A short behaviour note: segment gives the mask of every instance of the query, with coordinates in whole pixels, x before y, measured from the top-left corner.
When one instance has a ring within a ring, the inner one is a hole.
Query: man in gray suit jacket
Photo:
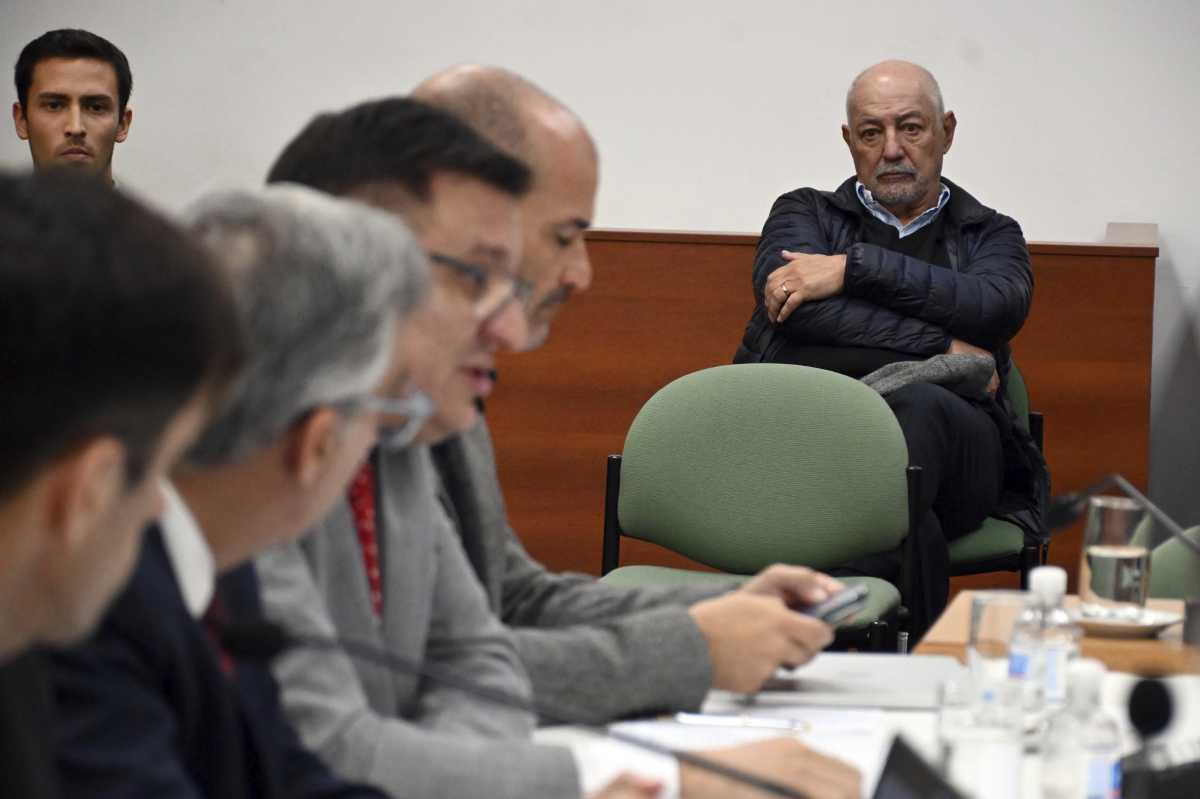
[[[437,501],[427,449],[381,446],[366,473],[378,489],[366,520],[354,495],[300,547],[276,551],[258,562],[268,612],[296,631],[353,636],[520,696],[529,696],[529,682],[509,635],[489,612],[486,594],[472,574],[458,539]],[[575,752],[528,742],[532,716],[477,703],[327,652],[294,652],[277,666],[285,705],[306,742],[342,772],[413,796],[576,797],[606,784],[618,766],[656,775],[671,789],[676,781],[687,796],[728,795],[729,785],[671,761],[603,742]],[[431,126],[429,116],[389,124],[411,102],[391,99],[316,118],[279,158],[270,176],[362,197],[403,214],[442,270],[434,278],[455,276],[486,253],[505,253],[478,281],[446,280],[453,306],[474,308],[474,317],[446,313],[429,324],[429,339],[414,355],[413,380],[436,398],[439,412],[422,427],[423,441],[436,441],[471,428],[478,420],[473,398],[486,393],[495,349],[522,347],[528,339],[529,288],[514,277],[521,228],[514,223],[515,244],[496,234],[489,241],[485,202],[455,202],[436,175],[447,172],[483,181],[486,175],[465,164],[413,167],[459,132],[445,131],[415,147],[412,140]],[[815,754],[793,740],[781,739],[719,753],[728,761],[808,790],[807,779],[820,772],[822,785],[854,785],[849,768]],[[789,613],[821,646],[829,634],[824,626]],[[469,346],[452,346],[465,319]],[[363,541],[366,527],[376,530],[373,555]],[[597,662],[593,678],[607,680],[607,663]],[[450,377],[437,373],[448,362]]]

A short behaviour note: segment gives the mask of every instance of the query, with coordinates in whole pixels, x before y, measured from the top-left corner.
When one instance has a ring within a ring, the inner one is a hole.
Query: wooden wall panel
[[[605,455],[620,451],[626,429],[642,404],[660,387],[687,372],[729,362],[751,310],[750,268],[757,236],[595,230],[587,236],[595,274],[592,290],[573,299],[556,322],[549,344],[534,353],[501,356],[499,384],[488,410],[511,521],[533,555],[551,567],[599,573]],[[1155,247],[1032,243],[1036,298],[1027,324],[1013,344],[1036,407],[1047,415],[1047,448],[1056,490],[1078,489],[1103,472],[1117,470],[1144,487],[1147,471],[1151,326]],[[652,545],[625,540],[622,561],[684,565],[687,560]],[[1075,573],[1080,533],[1075,529],[1052,547],[1052,560]],[[975,587],[1005,583],[991,576],[955,581]]]

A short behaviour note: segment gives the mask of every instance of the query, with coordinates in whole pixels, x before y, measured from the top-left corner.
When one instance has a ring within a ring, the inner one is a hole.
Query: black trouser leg
[[[992,420],[981,407],[940,386],[922,383],[902,387],[885,398],[895,414],[907,441],[910,464],[921,466],[923,471],[917,509],[921,515],[931,510],[937,517],[946,540],[951,541],[978,528],[998,504],[1003,480],[1003,455],[1000,434]]]

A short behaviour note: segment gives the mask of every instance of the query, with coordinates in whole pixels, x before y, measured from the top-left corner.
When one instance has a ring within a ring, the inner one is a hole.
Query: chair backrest
[[[1179,599],[1196,598],[1200,597],[1200,557],[1183,543],[1173,537],[1154,547],[1151,557],[1150,580],[1150,595],[1154,597]],[[1200,526],[1187,529],[1185,533],[1190,540],[1200,542]]]
[[[1011,360],[1010,369],[1005,382],[1005,392],[1014,409],[1018,422],[1027,432],[1030,428],[1029,418],[1030,404],[1027,386],[1022,375],[1015,362]]]
[[[896,548],[907,533],[906,442],[892,411],[876,392],[856,380],[824,370],[784,364],[724,365],[689,374],[670,383],[647,401],[629,428],[623,451],[618,516],[624,534],[661,544],[728,573],[750,574],[776,561],[828,568],[860,556]]]

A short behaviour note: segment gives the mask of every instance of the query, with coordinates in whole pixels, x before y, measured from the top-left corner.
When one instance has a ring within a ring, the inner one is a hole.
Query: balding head
[[[939,84],[931,73],[923,67],[911,62],[893,59],[881,62],[868,68],[855,77],[847,91],[846,102],[846,110],[847,122],[850,122],[860,91],[872,87],[885,87],[910,86],[929,100],[934,117],[941,117],[944,113],[944,104]]]
[[[559,101],[528,80],[503,68],[460,64],[428,78],[415,88],[411,96],[455,114],[497,145],[525,161],[533,171],[533,189],[521,204],[525,232],[522,274],[537,286],[530,302],[530,318],[534,333],[530,347],[544,340],[553,316],[574,291],[585,290],[591,282],[591,269],[582,237],[593,215],[597,179],[598,157],[594,142],[580,119]]]
[[[846,100],[847,122],[842,127],[842,134],[854,161],[857,179],[868,189],[874,199],[905,224],[937,202],[941,192],[941,174],[943,158],[952,145],[956,126],[955,114],[944,111],[940,90],[935,79],[926,69],[910,62],[893,60],[877,64],[860,73],[851,84]]]
[[[412,97],[451,112],[485,135],[495,144],[535,166],[545,158],[545,138],[587,149],[596,158],[595,146],[582,121],[562,103],[541,88],[515,73],[499,67],[466,64],[449,68],[426,79],[413,90]]]

